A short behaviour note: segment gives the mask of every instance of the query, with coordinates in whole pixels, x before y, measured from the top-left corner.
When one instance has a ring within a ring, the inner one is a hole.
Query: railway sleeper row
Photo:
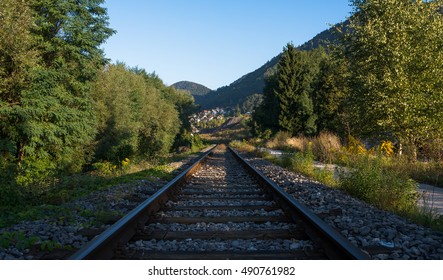
[[[207,155],[205,164],[198,162],[180,177],[175,179],[115,224],[104,233],[71,257],[77,259],[167,259],[332,259],[351,258],[364,259],[368,257],[356,248],[349,248],[346,240],[332,231],[315,215],[301,206],[297,206],[302,210],[294,210],[294,202],[276,186],[268,187],[274,183],[254,172],[248,164],[237,160],[239,156],[234,152],[230,152],[222,145]],[[322,235],[325,230],[328,237],[324,239]]]
[[[315,245],[300,225],[295,224],[261,187],[256,179],[249,174],[226,149],[219,149],[209,158],[204,166],[194,174],[190,181],[185,185],[178,196],[166,203],[164,208],[150,217],[148,224],[133,237],[129,243],[120,250],[116,258],[127,259],[267,259],[327,259],[321,248]]]

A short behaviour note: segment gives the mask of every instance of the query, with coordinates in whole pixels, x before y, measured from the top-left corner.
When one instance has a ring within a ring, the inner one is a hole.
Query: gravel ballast
[[[419,260],[426,259],[443,260],[443,233],[430,230],[395,214],[376,208],[350,196],[341,190],[330,188],[315,181],[280,167],[260,158],[247,154],[242,154],[251,164],[262,172],[298,200],[324,219],[327,223],[334,227],[352,243],[370,254],[373,259],[408,259]]]

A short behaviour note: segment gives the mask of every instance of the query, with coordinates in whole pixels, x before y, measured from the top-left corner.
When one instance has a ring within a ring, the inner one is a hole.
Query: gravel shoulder
[[[368,252],[373,259],[420,260],[426,259],[439,260],[443,259],[443,234],[418,225],[404,218],[389,212],[381,210],[350,196],[339,190],[328,187],[301,175],[289,171],[283,168],[251,155],[243,154],[252,165],[256,167],[290,194],[308,207],[345,236],[350,242]]]
[[[107,189],[94,192],[87,196],[72,202],[61,205],[59,217],[53,218],[48,218],[30,221],[24,221],[6,228],[0,228],[0,234],[6,234],[15,239],[14,244],[6,248],[0,248],[0,260],[24,260],[47,259],[64,259],[80,248],[134,208],[140,203],[148,198],[156,191],[165,185],[167,181],[157,178],[151,178],[144,180],[140,180],[125,184],[113,186]],[[191,165],[200,155],[194,154],[186,159],[170,163],[173,177],[177,175]],[[35,244],[27,247],[26,243],[35,238],[40,240]]]
[[[356,199],[336,189],[329,188],[301,175],[294,173],[272,164],[262,159],[247,155],[243,155],[255,166],[293,196],[303,203],[340,232],[352,243],[366,251],[375,259],[419,260],[424,259],[443,260],[443,233],[429,230],[394,214],[380,210]],[[129,211],[141,201],[149,197],[152,192],[163,186],[166,182],[160,179],[151,181],[141,180],[128,184],[115,186],[105,190],[96,192],[86,197],[63,206],[70,211],[71,219],[63,219],[63,213],[57,218],[26,221],[7,228],[0,229],[0,233],[7,232],[21,232],[25,239],[37,236],[41,241],[38,247],[24,248],[20,246],[11,246],[6,249],[0,249],[0,260],[17,259],[62,259],[68,256]],[[174,174],[178,174],[195,160],[196,156],[174,164],[175,169]],[[107,217],[97,222],[97,215],[87,216],[85,212],[96,214],[101,211],[115,213],[116,217]],[[63,247],[47,251],[41,250],[42,242],[48,245],[59,244]]]

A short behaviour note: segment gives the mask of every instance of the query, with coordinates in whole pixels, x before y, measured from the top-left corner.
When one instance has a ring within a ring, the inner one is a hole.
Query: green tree
[[[254,94],[247,96],[243,102],[242,101],[241,110],[244,113],[253,112],[263,101],[263,94]]]
[[[354,14],[351,18],[350,31],[345,38],[345,53],[350,65],[350,84],[351,88],[350,97],[351,104],[356,113],[355,124],[360,130],[361,135],[393,135],[401,144],[405,144],[413,147],[411,155],[416,157],[416,147],[427,139],[434,138],[441,138],[443,134],[443,93],[441,89],[443,82],[443,18],[441,12],[443,1],[439,0],[431,1],[391,0],[355,0],[351,2],[354,7]]]
[[[175,108],[179,115],[179,122],[177,125],[181,124],[180,128],[180,132],[177,136],[175,140],[175,146],[192,146],[196,139],[193,139],[191,125],[189,118],[193,113],[197,112],[199,108],[194,102],[194,98],[188,91],[182,90],[178,90],[171,86],[167,87],[159,77],[155,73],[148,73],[143,69],[136,69],[131,70],[143,76],[148,84],[153,86],[160,92],[160,96],[169,103],[174,105]]]
[[[95,101],[95,110],[98,123],[97,129],[96,160],[103,160],[119,162],[125,158],[144,157],[152,157],[168,153],[181,126],[175,106],[171,101],[166,99],[158,88],[159,84],[154,80],[148,78],[145,71],[136,71],[127,67],[122,63],[115,65],[109,65],[102,71],[93,91],[93,97]]]
[[[23,26],[17,30],[24,29],[23,35],[16,37],[24,40],[21,48],[35,54],[36,62],[29,68],[29,61],[33,61],[33,55],[26,55],[26,59],[14,61],[16,69],[24,71],[26,79],[21,81],[19,86],[9,87],[7,92],[3,89],[0,115],[1,121],[2,140],[8,142],[8,153],[13,154],[19,170],[18,180],[25,184],[41,179],[53,172],[66,171],[77,171],[87,159],[91,142],[95,134],[95,122],[90,93],[90,86],[105,61],[102,50],[98,47],[114,32],[107,27],[108,21],[105,9],[100,6],[104,1],[98,0],[83,1],[71,0],[62,1],[54,0],[34,0],[24,3],[18,2],[22,7],[15,11],[14,17],[21,18],[18,14],[24,9],[31,10],[32,24],[29,24],[29,19],[23,21]]]
[[[278,117],[280,114],[280,110],[278,98],[275,94],[274,89],[277,85],[277,78],[276,74],[272,74],[265,78],[265,85],[263,91],[263,101],[256,109],[252,114],[252,124],[253,134],[259,136],[267,130],[275,134],[279,129]]]
[[[349,120],[348,113],[346,110],[346,104],[348,93],[348,85],[347,80],[349,75],[348,66],[345,60],[340,57],[338,52],[325,57],[320,63],[320,67],[319,72],[313,83],[312,97],[314,108],[314,113],[318,116],[317,123],[318,131],[329,131],[343,135],[349,132]]]
[[[139,144],[139,132],[142,126],[141,120],[142,106],[147,101],[144,97],[146,90],[146,86],[142,77],[127,70],[122,63],[117,65],[108,65],[100,74],[99,78],[93,91],[92,91],[95,102],[95,108],[97,123],[97,143],[95,155],[97,159],[119,162],[126,158],[132,157],[138,152]]]
[[[279,121],[279,125],[282,130],[287,131],[293,135],[304,134],[310,135],[316,133],[316,121],[317,117],[314,113],[313,104],[311,94],[312,90],[311,85],[315,76],[318,71],[318,63],[322,53],[318,51],[306,52],[298,50],[291,44],[287,44],[278,64],[277,72],[276,85],[274,92],[278,99],[280,108]]]
[[[22,158],[23,156],[18,153],[15,141],[17,132],[15,127],[17,119],[15,112],[17,107],[20,106],[23,90],[29,87],[31,73],[38,62],[38,53],[33,48],[35,41],[31,33],[34,21],[32,15],[32,11],[24,0],[2,0],[0,3],[0,99],[0,148],[2,159],[13,158]]]

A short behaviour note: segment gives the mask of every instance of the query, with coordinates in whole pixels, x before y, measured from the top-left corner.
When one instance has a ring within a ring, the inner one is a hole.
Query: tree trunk
[[[403,146],[401,142],[399,142],[398,155],[401,157],[403,154]]]
[[[18,169],[20,172],[22,167],[22,163],[23,161],[25,156],[24,145],[23,143],[17,143],[17,155],[16,153],[17,165]]]

